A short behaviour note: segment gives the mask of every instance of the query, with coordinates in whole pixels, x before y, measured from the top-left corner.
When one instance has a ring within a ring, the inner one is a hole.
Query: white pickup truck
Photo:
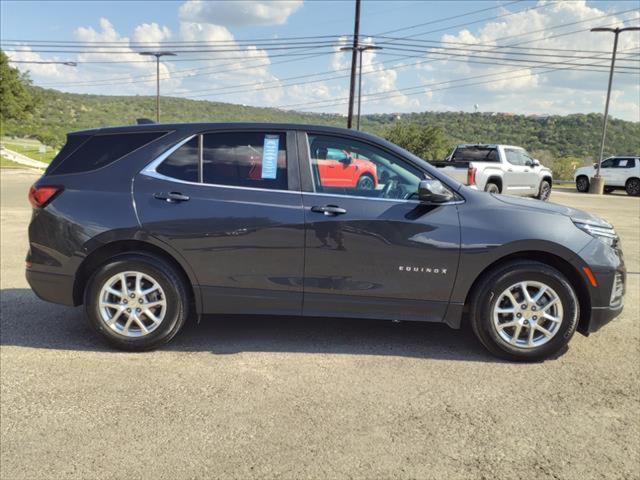
[[[465,144],[457,146],[445,161],[429,162],[446,174],[465,184],[487,192],[534,197],[545,201],[549,198],[553,182],[551,170],[541,165],[539,161],[533,158],[521,147],[507,145],[485,144]]]

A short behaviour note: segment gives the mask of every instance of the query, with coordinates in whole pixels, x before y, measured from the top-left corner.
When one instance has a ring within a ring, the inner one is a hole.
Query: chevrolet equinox
[[[555,204],[483,192],[466,187],[402,148],[369,134],[332,127],[282,124],[205,123],[201,124],[148,124],[82,131],[69,134],[66,144],[28,194],[33,208],[25,273],[33,290],[41,299],[72,306],[83,304],[90,324],[114,347],[129,350],[149,350],[166,343],[176,335],[190,315],[247,314],[374,318],[402,321],[442,322],[454,328],[469,324],[482,344],[493,354],[512,360],[541,360],[562,351],[576,330],[587,336],[622,312],[626,273],[619,238],[610,224],[588,213]],[[367,171],[367,182],[358,181],[360,168]]]

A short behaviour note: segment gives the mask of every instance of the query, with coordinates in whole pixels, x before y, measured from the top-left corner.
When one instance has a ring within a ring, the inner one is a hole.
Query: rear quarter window
[[[498,162],[499,160],[497,152],[497,149],[493,148],[475,147],[465,147],[456,149],[451,160],[457,161],[476,162]]]
[[[168,133],[163,131],[161,132],[144,132],[109,134],[97,134],[81,141],[81,136],[68,136],[68,142],[52,163],[46,173],[64,174],[77,173],[89,171],[104,167],[127,155]]]

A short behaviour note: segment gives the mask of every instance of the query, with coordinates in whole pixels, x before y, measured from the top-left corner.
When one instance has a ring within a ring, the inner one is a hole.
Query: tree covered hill
[[[382,135],[386,129],[402,121],[441,129],[450,145],[467,142],[504,143],[520,145],[532,151],[546,151],[553,157],[572,156],[582,158],[595,158],[599,150],[602,115],[596,114],[540,117],[517,115],[452,112],[424,112],[398,115],[394,114],[372,115],[365,116],[362,122],[363,130]],[[4,121],[1,134],[36,138],[49,145],[56,146],[63,144],[67,132],[81,129],[134,123],[137,117],[155,118],[155,96],[111,96],[74,94],[36,87],[29,87],[37,102],[35,112],[26,119]],[[198,101],[164,96],[161,100],[161,120],[169,122],[214,121],[263,121],[324,124],[345,126],[347,120],[340,115],[305,113],[206,101]],[[640,123],[609,119],[606,152],[610,154],[640,154]]]

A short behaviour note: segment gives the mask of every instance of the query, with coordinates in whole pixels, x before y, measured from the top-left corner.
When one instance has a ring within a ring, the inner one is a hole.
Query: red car
[[[317,162],[321,185],[329,187],[342,187],[362,189],[375,189],[378,185],[378,180],[376,168],[373,162],[362,156],[342,150],[330,148],[324,149],[322,147],[318,153],[318,158]]]

